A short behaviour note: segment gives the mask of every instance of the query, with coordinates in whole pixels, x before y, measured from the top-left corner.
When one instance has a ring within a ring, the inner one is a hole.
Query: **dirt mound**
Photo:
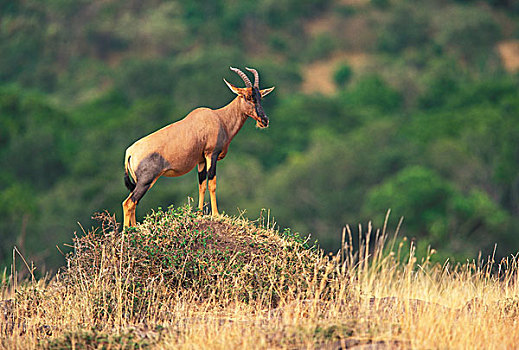
[[[138,309],[146,308],[146,301],[150,299],[150,293],[154,294],[152,299],[157,300],[157,295],[162,294],[158,299],[166,299],[190,293],[195,301],[210,298],[215,300],[240,301],[259,300],[271,304],[276,303],[282,293],[301,293],[312,280],[320,255],[317,249],[309,247],[303,239],[287,230],[282,233],[269,229],[262,228],[252,222],[224,217],[216,219],[198,215],[188,207],[160,211],[151,214],[139,226],[119,232],[115,220],[107,215],[101,215],[102,227],[74,240],[74,253],[68,256],[67,266],[62,275],[62,279],[67,285],[90,286],[92,290],[99,290],[106,295],[96,297],[108,300],[117,299],[115,295],[106,296],[111,291],[120,295],[131,295],[132,307]]]

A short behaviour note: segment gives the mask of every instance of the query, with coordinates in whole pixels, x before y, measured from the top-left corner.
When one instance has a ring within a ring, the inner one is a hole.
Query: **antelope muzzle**
[[[266,116],[262,107],[260,104],[258,104],[254,107],[256,108],[256,113],[257,117],[256,122],[257,120],[256,126],[260,128],[264,128],[268,127],[269,123],[269,120],[267,116]]]

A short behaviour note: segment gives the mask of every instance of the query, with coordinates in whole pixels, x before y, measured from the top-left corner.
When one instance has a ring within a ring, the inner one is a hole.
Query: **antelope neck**
[[[216,111],[229,136],[231,139],[235,136],[245,123],[247,116],[240,107],[240,96],[238,96],[227,105],[217,110]]]

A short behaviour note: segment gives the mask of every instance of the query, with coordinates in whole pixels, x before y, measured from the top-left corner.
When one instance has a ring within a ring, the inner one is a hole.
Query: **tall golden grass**
[[[414,245],[406,243],[385,226],[378,230],[369,226],[354,232],[348,227],[343,231],[343,247],[335,256],[324,255],[297,236],[239,218],[223,217],[215,219],[194,215],[189,208],[154,213],[135,229],[119,232],[114,220],[105,216],[100,229],[85,234],[75,240],[75,252],[67,257],[67,266],[54,277],[38,280],[31,278],[18,283],[13,273],[3,276],[0,294],[0,347],[7,349],[141,349],[285,349],[314,348],[331,349],[363,347],[418,349],[511,349],[519,347],[519,328],[518,259],[514,256],[496,263],[492,257],[455,265],[431,263],[430,254],[422,259],[416,259]],[[360,237],[355,248],[352,235]],[[161,241],[167,249],[160,250]]]

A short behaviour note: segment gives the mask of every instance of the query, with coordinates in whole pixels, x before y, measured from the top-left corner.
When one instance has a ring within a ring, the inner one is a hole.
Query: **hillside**
[[[75,232],[93,226],[92,213],[107,210],[122,219],[120,203],[128,195],[122,181],[124,150],[137,139],[179,119],[197,106],[221,107],[234,98],[221,79],[240,85],[239,76],[228,70],[229,66],[258,68],[262,87],[277,87],[262,103],[271,123],[267,130],[258,130],[248,121],[233,141],[228,155],[218,168],[218,196],[221,209],[232,215],[239,213],[255,220],[267,208],[278,224],[314,236],[327,251],[336,252],[340,246],[340,233],[345,224],[380,222],[390,208],[392,224],[405,217],[402,233],[418,242],[418,255],[425,255],[429,245],[457,261],[492,252],[496,243],[498,257],[518,252],[519,246],[519,151],[515,145],[519,135],[519,107],[517,61],[519,10],[515,1],[415,1],[399,0],[345,1],[179,1],[44,1],[30,1],[0,3],[0,241],[0,265],[9,270],[14,246],[38,266],[38,273],[59,268],[64,261],[56,246],[66,252]],[[158,207],[181,206],[197,195],[196,173],[177,178],[159,181],[138,206],[139,220]]]

